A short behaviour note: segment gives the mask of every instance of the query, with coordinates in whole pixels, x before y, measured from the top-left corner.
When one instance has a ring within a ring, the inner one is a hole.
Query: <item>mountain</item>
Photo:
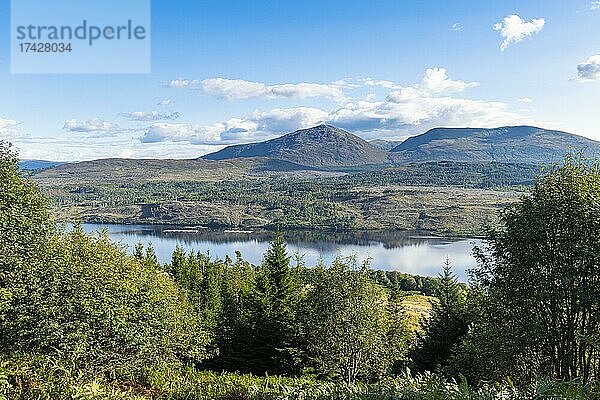
[[[486,161],[532,163],[548,163],[562,160],[564,154],[570,151],[583,151],[587,157],[600,156],[600,142],[576,135],[560,131],[548,130],[531,126],[508,126],[491,129],[467,128],[436,128],[420,135],[409,138],[391,150],[390,157],[395,163],[402,164],[412,162],[447,161],[458,161],[477,162]]]
[[[389,151],[393,148],[402,143],[402,140],[395,140],[379,139],[375,139],[369,141],[370,144],[380,149],[385,151]]]
[[[330,176],[338,174],[319,170],[285,161],[265,158],[244,158],[218,161],[198,159],[121,159],[115,158],[69,163],[41,170],[32,171],[34,180],[43,185],[113,183],[133,182],[142,183],[146,182],[215,181],[248,178],[255,178],[259,176]]]
[[[64,164],[64,162],[57,162],[42,160],[21,160],[19,163],[19,169],[26,171],[38,171],[46,169]]]
[[[209,160],[222,160],[238,158],[259,157],[281,160],[312,167],[344,167],[383,164],[388,163],[387,153],[379,148],[362,139],[357,136],[338,128],[328,125],[320,125],[315,127],[296,131],[274,139],[263,142],[229,146],[217,152],[206,155],[202,158]]]

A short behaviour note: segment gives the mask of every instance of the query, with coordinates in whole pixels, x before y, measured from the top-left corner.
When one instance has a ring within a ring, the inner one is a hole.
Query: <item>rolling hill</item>
[[[65,164],[64,162],[57,162],[42,160],[21,160],[19,163],[19,168],[24,171],[39,171]]]
[[[357,136],[338,128],[328,125],[320,125],[315,127],[296,131],[274,139],[263,142],[229,146],[220,151],[202,157],[207,160],[221,160],[254,157],[266,157],[272,159],[282,160],[311,167],[343,167],[386,164],[388,161],[387,152],[375,146]]]
[[[587,157],[595,157],[600,156],[600,142],[576,135],[560,131],[548,130],[531,126],[510,126],[491,129],[465,128],[436,128],[420,135],[409,138],[390,151],[390,158],[396,163],[440,161],[453,161],[482,162],[487,161],[529,163],[535,164],[548,163],[562,160],[564,154],[570,151],[582,151]]]

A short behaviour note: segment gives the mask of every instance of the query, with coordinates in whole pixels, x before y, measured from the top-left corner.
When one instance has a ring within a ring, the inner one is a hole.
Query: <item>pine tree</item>
[[[449,259],[447,259],[439,276],[440,285],[436,293],[437,301],[433,302],[431,316],[428,320],[422,323],[423,332],[413,353],[413,366],[418,371],[437,371],[444,370],[448,364],[453,350],[461,341],[468,331],[468,317],[465,305],[465,293],[452,270]]]
[[[270,245],[259,272],[257,283],[256,297],[259,319],[256,324],[256,352],[254,356],[258,372],[283,373],[291,372],[295,350],[294,345],[294,328],[293,324],[296,299],[295,293],[296,285],[290,266],[290,258],[287,253],[286,245],[281,234],[277,233]]]
[[[294,284],[292,274],[290,267],[290,258],[287,254],[286,244],[281,234],[277,233],[267,252],[263,265],[268,283],[268,294],[274,315],[280,318],[284,318],[288,317],[291,311],[294,292]]]

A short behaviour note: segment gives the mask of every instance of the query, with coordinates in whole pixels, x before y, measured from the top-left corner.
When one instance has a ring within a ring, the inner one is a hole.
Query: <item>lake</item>
[[[449,258],[456,274],[462,281],[466,280],[466,270],[474,267],[476,263],[472,255],[473,246],[481,244],[481,239],[459,239],[431,237],[400,231],[362,231],[340,232],[302,231],[289,231],[284,233],[290,255],[297,253],[303,256],[306,266],[314,266],[322,259],[326,265],[338,256],[356,256],[359,261],[370,259],[373,269],[396,270],[413,274],[434,276],[438,274],[445,260]],[[236,251],[240,251],[244,259],[254,264],[260,263],[274,233],[266,231],[249,231],[245,232],[221,230],[199,229],[192,231],[188,228],[151,225],[117,225],[83,224],[84,231],[88,233],[105,229],[113,240],[128,246],[130,252],[137,243],[152,244],[161,263],[170,262],[172,253],[177,244],[188,250],[207,252],[214,258],[223,258],[227,255],[234,259]]]

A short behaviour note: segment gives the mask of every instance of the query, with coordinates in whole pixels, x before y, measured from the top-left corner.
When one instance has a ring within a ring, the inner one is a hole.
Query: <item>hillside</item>
[[[19,163],[19,168],[24,171],[39,171],[64,164],[64,162],[57,162],[42,160],[21,160]]]
[[[486,161],[532,163],[538,164],[560,161],[568,151],[585,151],[586,156],[591,157],[600,156],[600,143],[580,136],[560,131],[549,130],[530,126],[514,126],[491,129],[465,128],[436,128],[420,135],[409,138],[391,150],[390,158],[397,163],[440,161],[458,161],[479,162]]]
[[[306,177],[339,175],[337,173],[318,171],[311,168],[280,160],[273,160],[265,158],[248,158],[217,161],[200,159],[105,159],[65,164],[39,171],[34,174],[33,178],[42,185],[85,184],[91,184],[133,182],[140,183],[162,181],[172,182],[191,181],[216,181],[230,179],[236,180],[254,178],[260,176],[283,176]]]
[[[387,153],[383,150],[356,136],[343,130],[327,125],[320,125],[315,127],[296,131],[277,138],[263,142],[240,145],[229,146],[218,152],[212,153],[202,157],[207,160],[221,160],[252,157],[264,157],[292,162],[298,164],[314,167],[341,167],[380,164],[388,163]]]

